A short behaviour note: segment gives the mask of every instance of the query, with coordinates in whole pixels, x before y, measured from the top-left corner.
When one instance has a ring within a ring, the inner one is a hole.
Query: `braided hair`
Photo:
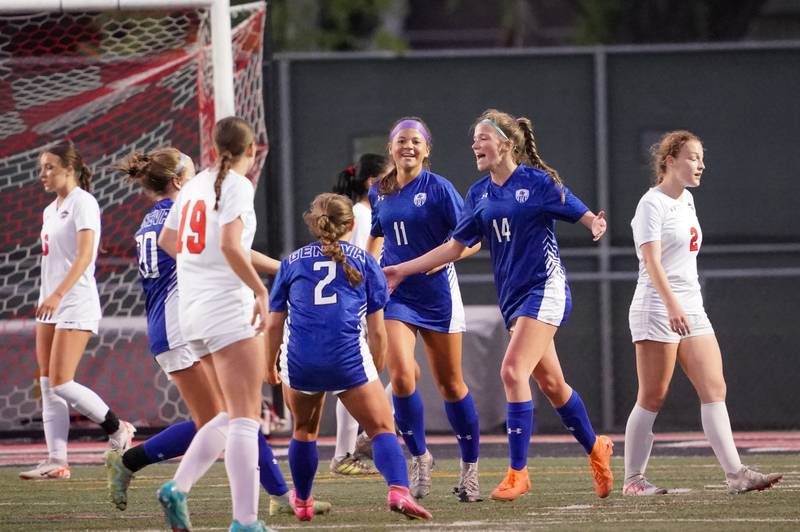
[[[349,229],[353,223],[354,217],[352,208],[353,204],[349,198],[335,193],[321,193],[311,203],[308,211],[304,213],[303,218],[311,233],[320,241],[322,253],[329,257],[342,266],[349,283],[354,287],[359,285],[362,280],[362,275],[357,269],[347,262],[339,240]]]
[[[214,185],[215,197],[214,211],[218,209],[221,193],[222,184],[230,169],[232,164],[245,154],[248,147],[254,142],[255,136],[253,129],[247,121],[238,117],[226,117],[217,122],[214,127],[213,137],[218,156],[218,171]]]

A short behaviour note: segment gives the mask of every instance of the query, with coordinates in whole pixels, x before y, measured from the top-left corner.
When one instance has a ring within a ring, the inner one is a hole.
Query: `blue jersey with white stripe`
[[[502,186],[497,185],[487,176],[475,183],[468,191],[462,216],[452,237],[467,246],[471,246],[485,238],[490,247],[494,275],[500,308],[507,326],[519,315],[529,296],[544,289],[553,278],[562,277],[562,291],[568,290],[555,235],[555,220],[563,220],[575,224],[589,209],[568,189],[559,187],[546,172],[520,164]],[[562,203],[562,190],[566,198]]]
[[[145,303],[147,315],[149,345],[152,355],[158,355],[183,343],[179,330],[177,307],[177,283],[176,262],[164,251],[158,247],[157,242],[167,216],[173,204],[173,199],[167,198],[157,202],[145,216],[140,227],[135,235],[137,246],[140,278],[145,295]]]
[[[443,177],[423,169],[417,177],[393,194],[381,195],[378,191],[378,184],[373,185],[369,192],[369,199],[372,206],[372,219],[371,236],[384,237],[381,266],[398,264],[416,258],[447,241],[456,225],[463,207],[463,200],[453,185]],[[395,319],[433,330],[452,332],[463,330],[463,310],[454,266],[450,266],[432,275],[418,274],[410,276],[393,291],[386,312],[386,319]]]
[[[330,391],[348,389],[365,383],[377,377],[370,353],[362,338],[362,318],[384,308],[388,300],[386,280],[377,262],[364,249],[340,240],[347,262],[362,274],[362,282],[355,286],[351,286],[341,265],[322,252],[322,244],[315,242],[296,250],[283,260],[270,292],[270,312],[288,311],[286,335],[281,355],[281,374],[288,377],[288,386],[305,391]]]

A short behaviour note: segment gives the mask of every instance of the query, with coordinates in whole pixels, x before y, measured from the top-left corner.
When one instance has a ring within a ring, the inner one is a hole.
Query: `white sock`
[[[43,425],[49,458],[67,463],[67,444],[70,425],[69,412],[69,407],[66,401],[60,397],[49,387],[49,377],[40,377],[40,385],[42,397],[42,415]]]
[[[337,424],[336,431],[336,445],[334,458],[339,459],[343,458],[349,453],[354,453],[358,434],[358,423],[346,409],[341,400],[337,399],[336,408],[336,420]]]
[[[207,423],[196,433],[190,445],[180,463],[174,477],[178,490],[187,494],[194,484],[200,479],[219,457],[226,446],[229,419],[227,413],[222,412]],[[254,437],[253,441],[257,443]]]
[[[742,465],[733,437],[727,408],[724,401],[701,404],[701,419],[704,432],[719,462],[726,474],[736,473],[741,469]]]
[[[639,475],[644,475],[651,453],[654,437],[652,430],[653,425],[658,413],[649,411],[635,404],[628,418],[625,430],[624,460],[625,466],[625,478],[626,482]]]
[[[385,393],[389,401],[392,410],[392,414],[394,417],[395,410],[394,412],[393,391],[391,380],[386,386],[385,389]]]
[[[103,422],[109,410],[108,405],[92,390],[72,380],[51,388],[57,395],[65,400],[71,406],[83,415],[90,419],[94,422],[99,424]]]
[[[229,420],[228,428],[228,440],[225,449],[225,465],[231,489],[233,512],[233,518],[243,525],[249,525],[257,522],[259,494],[258,442],[257,438],[260,425],[257,421],[249,418],[240,417]]]

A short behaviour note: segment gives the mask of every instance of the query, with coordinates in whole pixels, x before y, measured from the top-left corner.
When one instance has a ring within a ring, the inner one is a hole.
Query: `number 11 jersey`
[[[369,199],[372,206],[372,221],[371,236],[384,238],[381,266],[389,266],[411,260],[426,253],[447,241],[456,225],[463,206],[463,200],[452,184],[443,177],[423,169],[420,174],[398,191],[388,195],[379,194],[377,182],[369,191]],[[465,331],[465,317],[454,264],[448,264],[445,268],[432,275],[423,273],[410,276],[392,292],[385,314],[385,319],[393,319],[435,331],[452,333]]]

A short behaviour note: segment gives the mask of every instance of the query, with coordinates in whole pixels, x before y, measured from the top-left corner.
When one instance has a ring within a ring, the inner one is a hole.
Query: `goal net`
[[[0,16],[0,195],[4,223],[0,238],[0,364],[4,371],[0,387],[0,432],[40,428],[40,409],[35,352],[33,312],[38,298],[41,214],[53,196],[45,194],[38,179],[38,156],[48,145],[69,138],[94,172],[93,190],[102,210],[102,237],[96,272],[104,316],[98,336],[92,339],[75,378],[98,392],[114,409],[141,426],[163,426],[187,415],[175,389],[157,368],[148,350],[144,305],[137,274],[134,233],[149,205],[136,186],[125,182],[110,166],[131,152],[171,145],[192,156],[199,168],[209,164],[213,155],[211,136],[214,119],[213,78],[208,10],[81,13],[45,13]],[[267,140],[262,89],[262,48],[266,11],[263,2],[232,9],[235,112],[256,127],[258,159],[250,178],[258,180],[266,153]]]

